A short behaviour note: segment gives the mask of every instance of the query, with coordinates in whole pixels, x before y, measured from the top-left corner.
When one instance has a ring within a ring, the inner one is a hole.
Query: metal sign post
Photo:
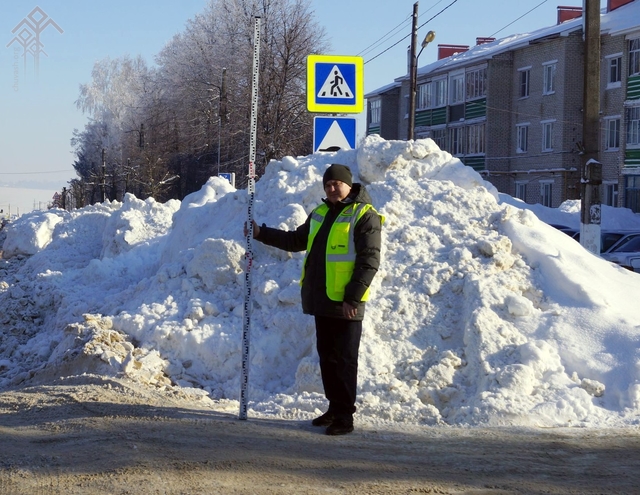
[[[251,104],[250,143],[248,181],[248,217],[247,221],[248,231],[246,242],[247,249],[245,255],[246,266],[245,271],[245,289],[244,316],[242,336],[242,358],[240,404],[239,420],[247,420],[248,398],[248,385],[250,342],[250,321],[252,301],[251,296],[251,272],[253,261],[252,241],[253,237],[253,210],[255,191],[255,164],[257,133],[257,121],[259,66],[260,29],[260,17],[255,17],[253,69]]]

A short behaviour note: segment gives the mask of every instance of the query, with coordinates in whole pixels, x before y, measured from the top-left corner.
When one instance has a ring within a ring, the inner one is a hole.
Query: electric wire
[[[508,27],[524,17],[538,8],[543,4],[548,2],[548,0],[543,0],[543,1],[522,15],[503,27],[502,28],[491,35],[488,37],[493,37]]]
[[[411,36],[411,32],[405,36],[392,45],[387,48],[373,57],[363,63],[366,64],[374,60],[394,47]],[[420,26],[418,27],[423,27],[441,14],[449,8],[459,0],[453,0],[450,4],[433,16]]]
[[[359,53],[363,55],[371,51],[389,37],[396,32],[399,28],[404,26],[411,17],[410,16],[397,26]],[[549,1],[550,0],[543,0],[539,4],[504,26],[489,36],[489,37],[493,37],[502,31]],[[365,64],[377,58],[396,46],[403,41],[410,37],[412,33],[410,33],[405,36],[376,55],[364,62]],[[418,29],[423,27],[441,14],[458,1],[455,0],[418,27]],[[441,0],[428,10],[430,10],[443,0]],[[419,17],[423,15],[422,13]]]
[[[412,15],[408,15],[404,20],[358,53],[357,54],[358,56],[362,56],[366,55],[382,44],[391,37],[397,34],[402,29],[406,27],[410,27]],[[419,14],[418,18],[422,17],[435,8],[439,4],[445,0],[438,0],[435,4],[428,8],[426,12]]]
[[[411,18],[413,16],[407,16],[404,20],[382,36],[359,52],[357,55],[359,56],[363,56],[365,55],[381,44],[385,41],[391,36],[396,34],[399,29],[404,27]]]

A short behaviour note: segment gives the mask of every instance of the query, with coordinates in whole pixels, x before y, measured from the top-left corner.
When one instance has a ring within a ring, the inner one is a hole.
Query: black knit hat
[[[350,170],[347,166],[339,164],[332,164],[325,172],[323,176],[323,186],[326,186],[326,183],[330,180],[338,180],[343,182],[351,187],[352,185],[352,174]]]

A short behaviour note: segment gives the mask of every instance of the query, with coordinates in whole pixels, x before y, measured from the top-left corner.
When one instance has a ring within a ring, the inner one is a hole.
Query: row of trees
[[[69,202],[78,207],[104,199],[121,200],[127,191],[141,198],[153,197],[158,200],[179,199],[201,187],[210,176],[222,172],[235,172],[237,188],[245,185],[248,160],[253,48],[254,16],[261,16],[260,68],[256,170],[261,176],[268,161],[287,155],[304,155],[312,150],[313,118],[306,110],[306,56],[311,53],[323,53],[326,49],[326,31],[315,22],[307,0],[211,0],[203,12],[188,22],[184,31],[173,38],[156,57],[156,65],[152,68],[140,57],[109,58],[95,63],[90,83],[81,85],[77,106],[90,117],[84,129],[75,131],[72,141],[76,156],[74,167],[78,177],[69,182]]]

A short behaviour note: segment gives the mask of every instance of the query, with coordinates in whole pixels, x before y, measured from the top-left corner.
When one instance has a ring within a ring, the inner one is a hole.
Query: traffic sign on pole
[[[364,108],[364,63],[362,57],[352,56],[320,55],[308,55],[307,60],[307,108],[309,112],[330,113],[361,113]]]
[[[355,149],[356,145],[356,117],[330,117],[318,116],[314,118],[314,145],[313,152],[332,151],[339,149]]]

